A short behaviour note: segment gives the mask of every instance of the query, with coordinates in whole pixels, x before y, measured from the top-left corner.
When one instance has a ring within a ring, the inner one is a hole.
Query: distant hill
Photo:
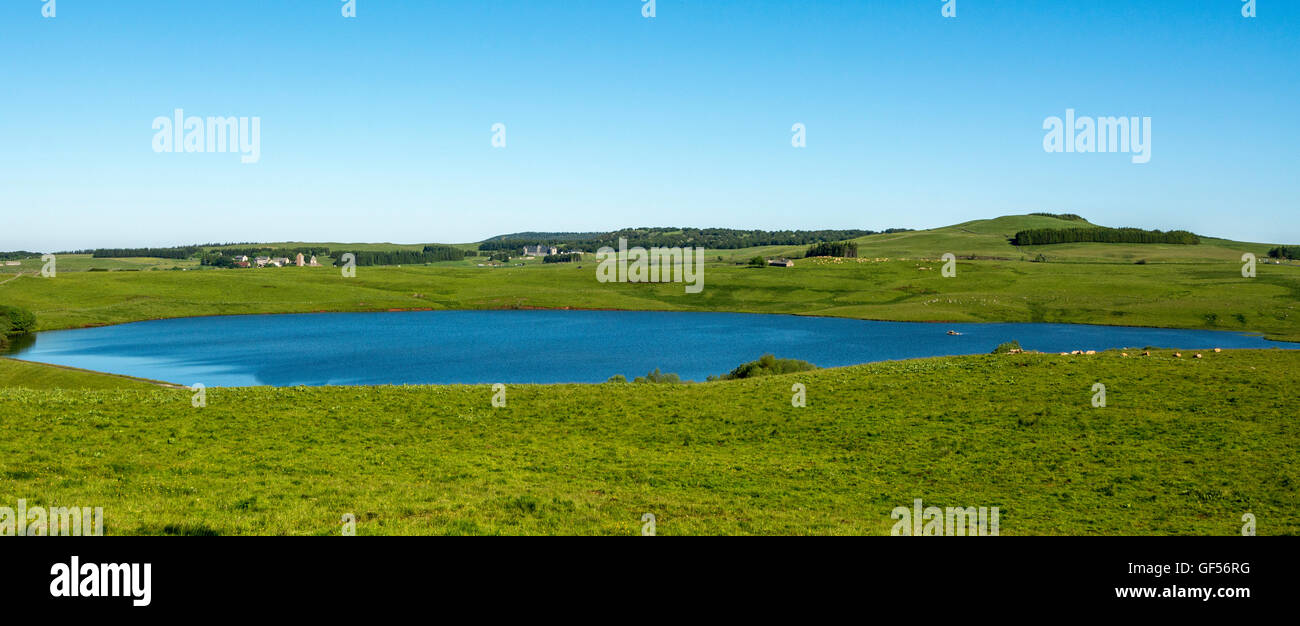
[[[1197,245],[1150,243],[1066,243],[1030,246],[1017,246],[1011,243],[1017,232],[1038,229],[1074,229],[1101,226],[1075,215],[1058,216],[1032,214],[1006,216],[990,219],[976,220],[939,228],[898,233],[872,235],[856,238],[860,257],[913,258],[937,258],[946,252],[961,257],[1037,260],[1062,262],[1133,263],[1141,262],[1210,262],[1239,261],[1243,252],[1251,252],[1262,258],[1268,255],[1271,244],[1244,242],[1201,236]]]
[[[534,232],[499,235],[483,241],[479,246],[479,250],[507,250],[528,245],[554,245],[558,244],[590,251],[606,246],[617,247],[620,239],[626,239],[629,246],[650,247],[654,246],[671,247],[696,246],[714,250],[740,249],[762,246],[793,246],[851,239],[878,233],[867,230],[789,230],[775,231],[716,228],[642,227],[602,233],[554,233]],[[884,232],[901,232],[907,229],[890,229]]]

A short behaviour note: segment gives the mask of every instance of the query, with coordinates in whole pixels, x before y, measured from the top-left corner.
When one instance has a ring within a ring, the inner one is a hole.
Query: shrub
[[[652,383],[675,384],[681,383],[680,377],[674,373],[669,373],[665,374],[660,372],[659,368],[655,368],[653,371],[642,377],[638,377],[634,379],[634,383]]]
[[[758,360],[742,364],[727,374],[709,377],[709,380],[729,380],[749,378],[807,371],[818,369],[815,365],[805,361],[794,359],[777,359],[771,354],[765,354]]]
[[[1013,340],[1013,341],[1006,342],[999,345],[992,351],[992,354],[1007,354],[1014,350],[1019,351],[1024,351],[1018,341]]]
[[[29,311],[16,307],[5,305],[0,305],[0,335],[11,333],[26,333],[31,331],[35,327],[36,319],[35,315]]]
[[[609,378],[607,382],[610,383],[627,383],[626,377],[621,374],[617,374]]]
[[[759,267],[766,267],[766,260],[762,256],[757,256],[752,258],[748,262],[748,266]]]

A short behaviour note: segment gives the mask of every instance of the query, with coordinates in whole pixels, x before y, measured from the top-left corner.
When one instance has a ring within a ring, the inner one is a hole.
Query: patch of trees
[[[758,360],[742,364],[729,373],[718,376],[709,376],[708,381],[743,379],[807,371],[818,369],[816,366],[806,361],[794,359],[778,359],[772,354],[765,354]]]
[[[231,268],[235,267],[235,262],[233,258],[225,256],[218,252],[203,253],[200,258],[200,265],[205,266],[210,266],[220,268]]]
[[[156,248],[100,248],[92,251],[92,257],[97,258],[156,257],[154,258],[187,259],[201,252],[198,246],[184,246],[182,247]]]
[[[41,256],[41,253],[24,251],[9,251],[7,252],[0,252],[0,261],[17,260]]]
[[[1145,230],[1134,228],[1114,228],[1092,227],[1090,228],[1032,229],[1019,231],[1013,236],[1012,243],[1017,246],[1044,245],[1084,242],[1108,243],[1163,244],[1182,244],[1193,245],[1200,243],[1199,237],[1191,232],[1178,230],[1164,232],[1159,230]]]
[[[1300,259],[1300,246],[1280,246],[1272,248],[1267,255],[1272,258]]]
[[[254,258],[260,256],[275,258],[287,258],[294,259],[300,253],[309,258],[313,256],[332,256],[330,248],[317,246],[301,246],[303,247],[280,248],[261,247],[233,248],[225,248],[208,251],[212,254],[218,254],[230,257],[239,256],[248,256]]]
[[[1044,212],[1036,212],[1029,215],[1038,216],[1049,217],[1067,221],[1077,221],[1084,222],[1086,219],[1076,214],[1070,213],[1057,214]]]
[[[658,367],[644,376],[636,377],[633,382],[640,384],[680,384],[683,382],[677,374],[673,373],[662,373]],[[607,380],[608,383],[617,383],[624,384],[628,383],[626,377],[621,374],[617,374]]]
[[[582,255],[578,253],[571,254],[562,254],[548,255],[543,258],[543,263],[565,263],[580,262],[582,259]]]
[[[884,231],[857,230],[775,231],[710,228],[706,229],[665,227],[661,228],[630,228],[607,233],[524,233],[496,236],[479,244],[479,249],[484,251],[505,250],[520,250],[525,246],[562,244],[567,248],[574,248],[593,252],[602,247],[618,248],[620,238],[626,239],[629,247],[701,247],[709,249],[736,249],[759,246],[786,245],[802,245],[855,238],[880,232],[890,233],[906,231],[911,229],[890,228]]]
[[[5,305],[0,305],[0,349],[7,348],[9,343],[8,336],[29,333],[35,328],[36,316],[28,310],[13,306]]]
[[[820,257],[857,257],[858,247],[856,242],[841,241],[839,242],[829,242],[819,243],[811,246],[805,254],[805,258]]]
[[[433,260],[440,261],[458,261],[470,256],[474,256],[475,252],[465,250],[451,246],[443,245],[426,245],[423,249],[424,254]]]
[[[661,373],[659,368],[656,368],[644,376],[636,377],[633,382],[638,383],[663,384],[679,384],[682,382],[679,376],[674,373]]]
[[[451,257],[446,250],[421,251],[409,250],[383,251],[362,251],[354,253],[357,266],[375,266],[388,265],[419,264],[451,260],[463,260],[467,254],[463,251],[455,248],[445,247],[455,251],[455,255]],[[341,259],[336,259],[334,265],[342,265]]]
[[[1023,352],[1023,349],[1017,341],[1013,340],[998,345],[992,352],[992,354],[1008,354],[1014,352]]]

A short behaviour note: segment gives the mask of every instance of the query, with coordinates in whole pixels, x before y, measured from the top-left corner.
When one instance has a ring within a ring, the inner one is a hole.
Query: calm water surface
[[[884,322],[777,315],[662,312],[529,310],[525,311],[451,311],[261,315],[175,319],[41,333],[18,347],[15,358],[185,384],[203,383],[207,386],[601,382],[618,373],[631,379],[657,367],[690,380],[703,380],[767,353],[806,360],[823,367],[907,358],[988,353],[1003,341],[1018,340],[1025,349],[1049,352],[1151,346],[1186,349],[1300,347],[1243,333],[1060,324],[972,324]]]

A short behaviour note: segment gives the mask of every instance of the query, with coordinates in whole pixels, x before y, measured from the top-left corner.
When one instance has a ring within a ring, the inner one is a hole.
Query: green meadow
[[[360,267],[351,279],[333,267],[230,270],[188,267],[188,271],[84,271],[89,265],[108,267],[114,259],[76,258],[62,262],[56,278],[40,278],[39,271],[1,278],[0,301],[36,312],[41,331],[181,316],[406,309],[571,308],[778,313],[905,321],[994,322],[1055,322],[1253,331],[1276,339],[1300,341],[1300,265],[1266,263],[1269,245],[1206,239],[1199,245],[1066,244],[1017,248],[1007,241],[1018,229],[1079,225],[1047,216],[1012,216],[929,230],[860,237],[859,259],[801,259],[802,248],[772,247],[707,251],[703,293],[686,295],[682,284],[598,283],[595,262],[478,267],[474,260],[407,266]],[[755,255],[796,257],[794,268],[750,268],[743,264]],[[1247,251],[1260,257],[1255,278],[1243,278],[1241,256]],[[943,253],[957,255],[957,277],[941,277]],[[363,249],[363,245],[330,243],[332,250]],[[160,266],[177,261],[156,259]]]
[[[493,408],[488,386],[449,386],[209,389],[206,408],[193,408],[189,391],[138,388],[0,389],[0,500],[51,506],[103,506],[107,534],[339,534],[344,513],[357,516],[356,534],[639,534],[643,513],[655,514],[659,535],[726,534],[890,534],[892,509],[920,498],[929,506],[999,506],[1001,534],[1239,534],[1245,512],[1256,515],[1260,535],[1300,533],[1300,432],[1293,381],[1300,355],[1287,350],[1207,352],[1201,360],[1161,351],[1146,357],[1109,352],[1091,356],[997,355],[881,363],[751,379],[689,385],[641,384],[510,386],[505,408]],[[1092,408],[1092,385],[1107,384],[1107,407]],[[793,383],[806,385],[807,407],[791,406]],[[0,377],[16,363],[0,359]]]
[[[0,504],[25,497],[32,506],[103,506],[108,534],[338,534],[344,513],[357,516],[357,534],[639,534],[644,513],[654,514],[659,534],[889,534],[892,509],[921,497],[928,506],[1000,507],[1002,534],[1239,534],[1245,512],[1256,515],[1260,535],[1300,533],[1300,404],[1293,389],[1300,353],[1281,350],[1206,352],[1200,358],[1165,350],[1080,356],[1014,354],[901,361],[702,384],[510,385],[505,408],[493,408],[487,386],[415,386],[207,389],[207,407],[193,408],[189,391],[129,378],[0,359]],[[1079,222],[1040,216],[1012,216],[937,229],[860,237],[858,259],[805,259],[791,246],[709,251],[702,294],[686,294],[682,284],[601,284],[593,262],[479,268],[474,260],[399,267],[361,267],[348,279],[334,267],[218,270],[176,260],[61,258],[56,278],[39,278],[39,262],[0,275],[0,303],[35,311],[40,331],[197,315],[425,309],[556,308],[750,312],[936,322],[1060,322],[1248,331],[1300,342],[1300,266],[1264,262],[1270,245],[1204,238],[1200,245],[1066,244],[1017,248],[1007,241],[1019,229],[1078,226]],[[795,257],[794,268],[745,267],[754,255]],[[1257,277],[1243,279],[1241,255],[1258,255]],[[392,249],[384,244],[327,244],[334,251]],[[957,277],[941,277],[943,253],[957,255]],[[807,407],[791,406],[793,384],[807,386]],[[1093,384],[1107,385],[1107,407],[1093,408]]]

